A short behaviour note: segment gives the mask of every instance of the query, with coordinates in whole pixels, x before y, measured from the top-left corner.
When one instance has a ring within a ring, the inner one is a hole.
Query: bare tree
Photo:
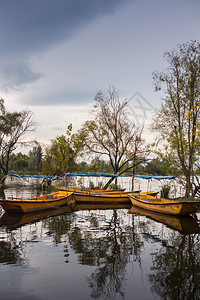
[[[33,120],[33,116],[32,112],[28,110],[24,110],[20,112],[8,112],[4,104],[4,100],[0,98],[0,171],[3,176],[8,175],[10,157],[11,153],[16,149],[18,145],[24,143],[22,137],[28,132],[35,130],[37,124]]]
[[[114,88],[110,88],[108,91],[108,97],[105,97],[102,92],[98,92],[95,98],[96,103],[93,106],[91,113],[93,117],[93,120],[87,121],[82,125],[82,127],[73,138],[75,144],[75,148],[80,148],[88,154],[92,154],[99,158],[100,156],[107,157],[112,167],[114,174],[121,174],[129,170],[133,170],[135,166],[145,161],[146,155],[148,151],[143,147],[142,132],[142,128],[138,127],[128,119],[127,114],[128,104],[126,100],[121,101],[118,94]],[[112,182],[113,178],[106,184],[105,189]]]

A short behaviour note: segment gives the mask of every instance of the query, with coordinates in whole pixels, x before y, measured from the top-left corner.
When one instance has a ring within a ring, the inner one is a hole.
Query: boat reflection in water
[[[95,203],[90,204],[86,203],[82,204],[84,203],[81,204],[77,204],[73,207],[73,211],[86,210],[104,210],[121,209],[129,209],[133,206],[132,205],[131,203],[111,203],[107,204]]]
[[[27,224],[38,222],[41,220],[46,219],[50,217],[58,216],[64,214],[73,212],[70,206],[63,206],[58,208],[46,210],[44,211],[34,212],[26,214],[15,213],[5,212],[1,218],[0,221],[0,227],[6,227],[10,229],[15,229]]]
[[[0,221],[0,227],[6,227],[10,229],[13,229],[18,228],[24,225],[34,223],[48,218],[51,217],[62,215],[73,212],[83,210],[98,210],[119,209],[130,209],[132,205],[127,203],[122,204],[118,203],[119,204],[114,204],[110,203],[112,204],[76,204],[73,208],[73,210],[71,206],[64,206],[57,208],[43,211],[28,213],[29,214],[11,213],[5,212],[1,218]]]
[[[54,209],[26,214],[21,214],[11,213],[5,212],[0,220],[0,226],[5,227],[12,229],[18,228],[24,225],[33,223],[52,217],[71,213],[79,211],[101,210],[124,209],[129,209],[128,213],[138,215],[145,216],[153,220],[165,224],[169,228],[176,230],[183,234],[187,234],[200,233],[200,227],[195,217],[191,216],[181,216],[167,215],[149,211],[143,209],[132,205],[127,203],[121,204],[88,204],[76,204],[73,208],[73,210],[71,206],[65,206]]]
[[[187,234],[200,233],[200,228],[198,223],[195,217],[191,216],[177,216],[164,214],[150,211],[134,206],[133,205],[129,211],[129,213],[134,214],[145,216],[152,219],[153,220],[164,224],[169,228],[179,231],[180,233]]]

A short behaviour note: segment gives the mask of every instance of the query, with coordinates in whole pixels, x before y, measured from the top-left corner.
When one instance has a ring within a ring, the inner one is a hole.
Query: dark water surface
[[[110,207],[82,205],[76,205],[74,212],[68,207],[63,207],[56,210],[24,215],[3,213],[0,219],[0,299],[59,299],[113,299],[182,299],[200,299],[200,213],[190,217],[173,217],[146,212],[132,207]]]

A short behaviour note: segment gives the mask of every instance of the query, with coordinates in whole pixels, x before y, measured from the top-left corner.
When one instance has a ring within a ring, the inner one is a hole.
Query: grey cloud
[[[85,1],[81,0],[36,0],[32,1],[22,0],[7,0],[5,1],[1,1],[0,20],[1,25],[0,29],[1,43],[1,51],[12,52],[18,50],[27,51],[25,50],[34,51],[49,46],[52,42],[56,42],[63,38],[70,37],[72,33],[99,15],[106,14],[112,14],[114,11],[120,4],[126,2],[119,0],[102,0],[98,1],[90,0]]]
[[[31,64],[27,62],[21,61],[20,62],[12,63],[8,63],[2,64],[1,69],[0,76],[1,88],[6,91],[10,89],[16,90],[19,89],[26,84],[31,83],[39,79],[44,76],[40,73],[34,72],[31,68]]]
[[[35,55],[63,40],[69,38],[77,31],[97,17],[103,15],[113,14],[116,9],[130,0],[123,1],[119,0],[101,0],[97,1],[91,0],[38,0],[31,1],[27,0],[0,0],[0,61],[1,67],[0,69],[1,77],[5,78],[3,86],[7,88],[20,87],[25,84],[33,82],[42,76],[34,72],[28,62],[33,54]],[[16,60],[14,65],[10,64],[12,59]],[[11,67],[13,67],[13,75],[12,73]],[[2,67],[4,62],[4,67]]]

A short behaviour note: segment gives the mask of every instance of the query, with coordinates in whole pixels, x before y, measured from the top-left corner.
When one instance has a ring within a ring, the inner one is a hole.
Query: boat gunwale
[[[74,195],[88,196],[105,197],[110,197],[112,198],[122,196],[122,197],[124,196],[128,197],[128,194],[136,193],[136,194],[141,192],[141,190],[130,191],[126,191],[114,190],[113,191],[105,190],[99,191],[101,190],[80,190],[77,189],[73,190]],[[68,192],[67,191],[67,190],[58,189],[57,187],[58,191]]]
[[[192,203],[190,204],[200,203],[200,200],[193,200],[191,201],[192,200],[186,201],[188,200],[182,201],[176,201],[178,200],[174,201],[173,199],[157,198],[155,196],[155,199],[144,199],[140,197],[136,196],[138,195],[128,194],[128,196],[132,197],[136,200],[141,202],[144,203],[152,205],[170,205],[185,204]],[[161,200],[160,202],[156,202],[156,199],[159,199],[163,200],[163,202]],[[166,201],[166,200],[170,202],[165,202],[164,201]]]
[[[60,195],[62,196],[55,199],[56,198],[46,198],[44,197],[40,199],[37,198],[41,197],[43,196],[40,196],[35,198],[25,199],[21,198],[5,199],[0,199],[0,204],[1,202],[4,203],[17,203],[15,204],[20,203],[48,203],[57,202],[66,198],[74,194],[72,193],[74,192],[69,192],[68,194],[66,191],[66,195]]]

